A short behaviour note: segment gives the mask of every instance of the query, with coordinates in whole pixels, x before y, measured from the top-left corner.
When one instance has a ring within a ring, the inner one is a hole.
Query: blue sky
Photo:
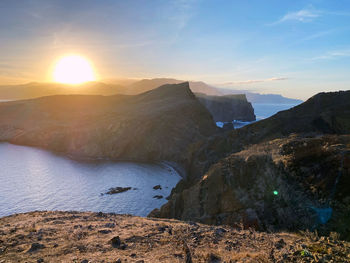
[[[0,83],[17,83],[31,81],[50,81],[53,62],[65,54],[76,53],[88,57],[93,63],[101,79],[130,77],[137,78],[170,77],[189,80],[201,80],[214,85],[230,88],[244,89],[265,93],[278,93],[291,97],[304,99],[318,92],[349,89],[350,79],[350,1],[346,0],[281,1],[189,0],[156,1],[144,0],[135,1],[102,0],[70,1],[30,0],[24,1],[0,0]]]

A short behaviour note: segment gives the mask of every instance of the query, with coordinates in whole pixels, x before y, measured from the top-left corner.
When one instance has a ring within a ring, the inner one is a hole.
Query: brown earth
[[[0,218],[0,262],[107,262],[232,262],[350,262],[350,243],[337,240],[336,234],[331,238],[320,237],[315,233],[294,234],[281,232],[272,234],[261,232],[257,232],[251,229],[246,230],[225,226],[218,227],[167,219],[154,219],[120,215],[84,212],[32,212]]]

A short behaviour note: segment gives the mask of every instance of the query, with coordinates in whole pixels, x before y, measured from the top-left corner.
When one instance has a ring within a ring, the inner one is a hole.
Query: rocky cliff
[[[214,136],[193,146],[191,157],[191,168],[187,179],[179,183],[173,191],[169,202],[160,209],[152,212],[151,216],[169,217],[215,224],[226,224],[233,225],[241,223],[260,229],[268,230],[285,229],[296,230],[317,228],[323,232],[338,231],[343,238],[350,239],[349,219],[350,215],[350,195],[346,189],[350,189],[350,91],[345,92],[322,93],[313,97],[306,102],[290,110],[281,112],[267,119],[228,133]]]
[[[338,92],[321,93],[314,96],[305,102],[289,110],[282,111],[267,119],[262,120],[231,132],[220,135],[216,135],[206,140],[199,142],[191,148],[191,162],[190,178],[194,177],[198,179],[209,169],[210,165],[231,154],[240,151],[250,145],[279,138],[287,137],[293,133],[313,136],[325,134],[350,134],[350,91],[342,91]]]
[[[256,119],[253,108],[251,103],[247,101],[245,94],[230,95],[222,96],[211,96],[201,93],[194,93],[199,100],[209,111],[213,117],[215,122],[232,122],[233,120],[248,121],[255,121]]]
[[[190,90],[188,82],[174,85],[165,85],[157,89],[133,96],[122,95],[108,96],[67,95],[57,96],[51,96],[35,99],[0,103],[0,141],[5,141],[16,144],[34,146],[82,158],[98,158],[148,160],[167,160],[183,164],[187,160],[186,152],[190,144],[213,134],[217,129],[209,112],[199,102]]]

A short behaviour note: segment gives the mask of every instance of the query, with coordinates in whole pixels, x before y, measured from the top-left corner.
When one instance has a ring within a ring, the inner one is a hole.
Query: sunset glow
[[[57,62],[54,68],[53,75],[53,79],[54,81],[66,84],[79,84],[90,81],[96,81],[95,73],[91,64],[87,59],[81,56],[77,55],[70,55],[62,58]]]

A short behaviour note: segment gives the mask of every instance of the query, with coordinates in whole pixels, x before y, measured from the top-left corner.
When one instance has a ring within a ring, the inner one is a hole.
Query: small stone
[[[108,228],[115,228],[115,224],[113,223],[106,223],[104,226]]]
[[[224,233],[228,231],[223,228],[219,228],[215,230],[215,235],[216,235],[220,236]]]
[[[90,262],[86,259],[84,259],[80,262],[83,263],[88,263]]]
[[[32,253],[30,252],[36,252],[37,250],[45,248],[46,247],[42,244],[38,243],[34,243],[30,246],[32,247],[26,252]]]
[[[208,263],[217,263],[221,262],[221,258],[213,254],[210,254],[208,257]]]
[[[161,195],[156,195],[154,196],[153,197],[153,198],[158,199],[162,199],[164,197]]]
[[[167,227],[163,226],[159,227],[158,226],[158,231],[162,233],[166,230]]]
[[[174,257],[179,258],[181,258],[182,260],[183,256],[183,255],[179,253],[176,253],[175,252]]]
[[[121,240],[120,240],[119,236],[114,236],[116,237],[113,237],[110,241],[113,247],[115,248],[119,248],[121,244]]]
[[[275,246],[278,250],[279,249],[283,248],[286,244],[284,240],[282,239],[281,239],[277,242],[276,242]]]
[[[108,194],[109,194],[109,195],[121,193],[128,191],[132,189],[131,187],[113,187],[115,188],[110,188],[108,192],[105,193]]]
[[[95,215],[98,217],[104,217],[105,215],[101,212],[99,212]]]
[[[155,190],[161,190],[162,189],[161,185],[156,185],[152,188]]]
[[[128,247],[127,246],[125,243],[122,243],[119,248],[119,249],[124,250]]]
[[[45,261],[41,258],[40,257],[37,261],[37,263],[43,263]]]
[[[98,233],[104,234],[108,234],[112,232],[113,231],[109,230],[103,229],[104,230],[99,230]]]

